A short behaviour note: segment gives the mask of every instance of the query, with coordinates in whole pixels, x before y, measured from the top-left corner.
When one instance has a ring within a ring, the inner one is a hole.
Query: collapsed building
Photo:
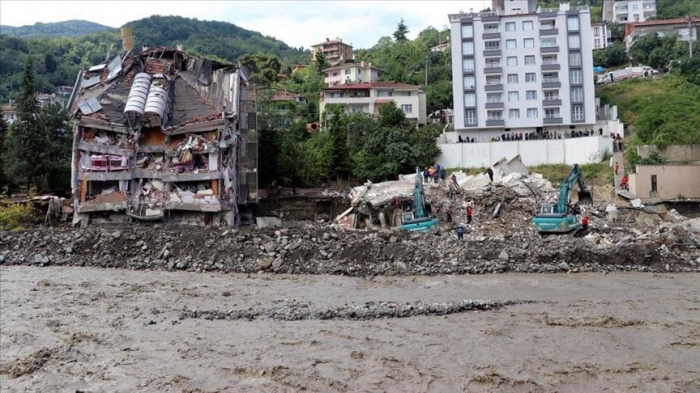
[[[247,99],[247,91],[252,87],[242,67],[188,55],[179,48],[175,50],[164,47],[145,48],[139,53],[128,50],[101,64],[79,72],[68,107],[74,120],[71,181],[73,194],[74,224],[86,225],[91,218],[117,213],[124,214],[138,220],[164,220],[196,225],[235,226],[241,222],[240,209],[257,201],[257,146],[255,130],[255,102]]]

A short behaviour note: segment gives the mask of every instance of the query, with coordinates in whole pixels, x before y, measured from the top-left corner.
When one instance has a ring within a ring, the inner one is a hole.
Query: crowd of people
[[[603,131],[601,127],[597,132],[592,129],[576,130],[566,131],[562,133],[561,131],[550,131],[546,129],[528,133],[517,133],[513,132],[509,133],[505,133],[500,136],[492,137],[488,139],[488,142],[511,141],[545,140],[564,139],[594,136],[603,136]],[[475,138],[463,137],[459,134],[457,143],[475,143],[478,141]],[[616,137],[619,138],[619,133]]]
[[[438,183],[441,181],[444,183],[446,175],[446,170],[443,166],[442,168],[438,162],[433,166],[425,167],[423,173],[424,182],[430,182],[432,179],[434,183]]]
[[[619,133],[617,134],[612,136],[613,140],[613,151],[615,152],[619,152],[623,151],[623,148],[622,139]]]

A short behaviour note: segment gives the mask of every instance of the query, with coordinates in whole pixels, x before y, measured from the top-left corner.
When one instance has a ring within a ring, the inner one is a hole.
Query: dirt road
[[[176,391],[397,391],[618,391],[643,392],[700,391],[700,274],[595,273],[546,275],[516,274],[462,276],[351,278],[339,276],[231,275],[67,267],[44,268],[15,266],[0,268],[0,389],[4,392],[39,391]],[[372,319],[374,310],[357,319],[330,314],[355,307],[392,308],[381,302],[396,302],[412,309],[420,304],[453,305],[470,299],[493,300],[493,308],[481,311],[456,310],[445,316],[438,312],[413,317]],[[250,317],[238,320],[197,318],[192,310],[209,311],[218,316],[237,310]],[[287,321],[302,309],[313,309],[304,320]],[[505,300],[518,303],[498,307]]]

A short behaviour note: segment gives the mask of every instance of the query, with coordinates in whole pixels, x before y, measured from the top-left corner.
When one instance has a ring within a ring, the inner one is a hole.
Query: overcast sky
[[[471,10],[478,11],[489,6],[491,0],[435,1],[31,1],[1,0],[0,5],[0,24],[14,26],[31,25],[37,22],[56,22],[74,19],[86,20],[113,27],[119,27],[128,22],[153,15],[175,15],[200,19],[223,21],[279,39],[294,47],[309,47],[328,38],[341,37],[344,42],[353,44],[357,48],[367,48],[375,44],[380,37],[391,35],[400,19],[404,19],[410,30],[409,38],[413,38],[424,28],[430,26],[441,28],[448,24],[448,14]]]

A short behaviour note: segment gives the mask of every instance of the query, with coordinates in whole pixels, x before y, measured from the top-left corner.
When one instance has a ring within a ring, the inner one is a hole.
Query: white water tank
[[[153,85],[150,89],[147,99],[145,107],[145,112],[155,114],[159,116],[159,117],[163,117],[166,107],[166,99],[167,95],[166,91],[162,88],[158,86]]]
[[[124,110],[125,113],[130,112],[134,112],[143,115],[146,104],[152,77],[147,73],[140,73],[136,74],[130,90]]]

